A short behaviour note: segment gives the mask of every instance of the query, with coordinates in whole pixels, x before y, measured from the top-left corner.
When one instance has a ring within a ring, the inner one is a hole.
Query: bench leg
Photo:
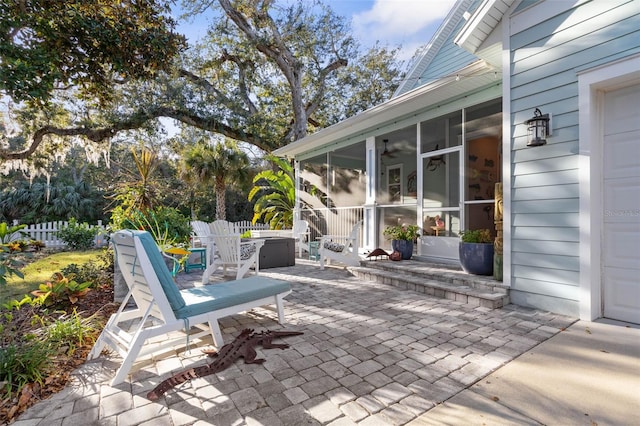
[[[208,321],[212,336],[213,340],[214,347],[217,349],[221,348],[224,344],[222,335],[217,318],[213,318]]]
[[[284,295],[280,294],[275,296],[275,300],[276,308],[278,316],[278,322],[283,325],[285,324],[284,307],[283,309],[284,301]]]

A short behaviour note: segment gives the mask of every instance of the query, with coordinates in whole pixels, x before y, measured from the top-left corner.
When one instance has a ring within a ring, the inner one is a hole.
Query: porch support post
[[[424,226],[423,215],[424,202],[423,193],[423,183],[424,161],[422,152],[421,129],[421,122],[416,123],[416,188],[417,192],[416,213],[416,223],[422,230]],[[422,237],[417,238],[417,255],[422,255]],[[422,231],[420,235],[424,235]]]
[[[376,230],[377,218],[376,200],[377,194],[378,161],[377,161],[375,137],[371,136],[366,139],[366,190],[365,203],[363,207],[363,248],[368,251],[375,249],[378,243]]]
[[[296,160],[294,162],[295,198],[293,213],[293,219],[294,223],[301,219],[301,215],[300,186],[301,177],[300,170],[300,162]]]

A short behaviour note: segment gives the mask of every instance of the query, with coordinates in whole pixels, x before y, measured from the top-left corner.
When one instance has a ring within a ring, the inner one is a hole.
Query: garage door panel
[[[622,133],[638,129],[638,109],[633,107],[638,103],[637,99],[640,98],[640,85],[636,85],[612,92],[607,94],[607,105],[604,111],[605,127],[605,135],[616,133]]]
[[[637,116],[640,109],[640,84],[618,90],[606,93],[604,99],[604,134],[602,150],[603,167],[602,172],[603,197],[602,258],[602,282],[604,302],[604,316],[640,324],[640,121]]]
[[[634,177],[609,180],[605,178],[605,187],[607,188],[604,194],[603,206],[604,208],[603,215],[605,223],[633,223],[637,222],[640,215],[640,187],[639,178]]]
[[[617,318],[634,323],[640,323],[640,310],[637,309],[640,305],[640,293],[638,290],[638,282],[637,278],[630,279],[630,271],[626,271],[620,268],[605,268],[605,275],[604,285],[605,291],[604,298],[609,301],[606,313],[607,317]]]
[[[625,223],[607,226],[608,234],[605,236],[606,246],[603,252],[603,259],[605,267],[617,267],[637,270],[636,280],[640,281],[640,265],[638,259],[638,255],[640,252],[640,225],[637,225],[630,229]],[[640,287],[638,292],[640,293]]]
[[[605,179],[635,176],[640,176],[640,142],[640,130],[631,132],[609,136],[604,139],[604,175]]]

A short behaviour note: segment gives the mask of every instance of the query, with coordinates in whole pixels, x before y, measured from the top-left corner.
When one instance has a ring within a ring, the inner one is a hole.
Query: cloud
[[[421,43],[427,44],[431,36],[454,5],[456,0],[375,0],[372,9],[352,15],[352,26],[356,37],[362,40],[384,40],[390,43],[400,44],[420,36],[426,37]]]

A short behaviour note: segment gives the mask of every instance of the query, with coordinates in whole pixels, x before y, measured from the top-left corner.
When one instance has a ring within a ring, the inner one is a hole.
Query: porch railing
[[[300,209],[300,218],[308,221],[310,230],[310,240],[312,241],[323,235],[349,235],[355,223],[363,219],[364,215],[364,208],[360,206],[358,207],[344,207],[313,209]],[[362,247],[363,233],[361,230],[360,235],[360,247]]]
[[[263,224],[259,223],[253,224],[250,220],[247,220],[243,221],[233,222],[236,228],[240,233],[241,234],[245,233],[246,231],[257,230],[266,230],[270,229],[268,224]]]

